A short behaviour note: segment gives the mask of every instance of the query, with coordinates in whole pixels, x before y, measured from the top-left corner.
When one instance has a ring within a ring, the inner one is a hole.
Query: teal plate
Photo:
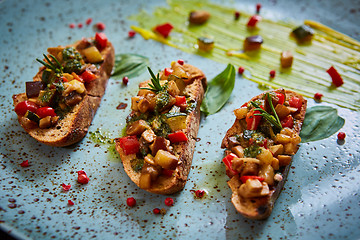
[[[151,12],[155,7],[166,5],[166,1],[50,1],[2,0],[0,4],[1,93],[0,194],[0,229],[17,239],[138,239],[346,239],[355,239],[360,237],[360,186],[359,113],[335,106],[346,122],[342,129],[347,135],[345,143],[337,143],[336,134],[324,140],[302,144],[293,161],[289,177],[270,217],[264,221],[254,221],[246,219],[236,212],[230,201],[231,192],[226,183],[227,179],[222,162],[223,150],[219,147],[224,134],[234,120],[232,110],[262,91],[255,84],[237,75],[235,90],[228,103],[219,113],[202,119],[191,171],[184,190],[172,196],[175,202],[174,206],[168,208],[164,203],[166,196],[150,194],[136,187],[125,174],[119,158],[109,149],[109,145],[94,142],[89,134],[80,142],[70,147],[62,148],[49,147],[39,143],[27,135],[18,123],[12,105],[12,95],[24,91],[24,82],[30,81],[40,65],[34,60],[40,57],[49,46],[66,45],[84,37],[94,36],[92,24],[103,21],[106,25],[105,32],[114,45],[117,53],[135,53],[147,56],[153,69],[160,69],[169,66],[170,62],[180,58],[200,68],[211,79],[224,69],[225,65],[194,55],[187,54],[154,41],[147,41],[137,35],[132,39],[127,38],[131,23],[127,18],[143,9]],[[298,1],[261,1],[263,14],[272,19],[288,19],[300,23],[305,19],[317,20],[359,40],[360,5],[359,1]],[[138,83],[148,78],[148,74],[144,73],[140,76],[132,79],[126,88],[118,81],[110,79],[106,93],[90,128],[91,133],[99,129],[111,138],[119,137],[125,125],[125,118],[130,112],[130,97],[136,94]],[[253,12],[256,4],[249,0],[240,2],[220,1],[227,5]],[[76,182],[78,170],[85,170],[91,181],[83,186]],[[208,192],[203,199],[194,199],[193,190],[204,189]],[[134,197],[137,201],[136,207],[131,208],[126,205],[127,197]],[[155,208],[165,208],[166,215],[156,215],[151,212]],[[67,192],[62,191],[61,183],[71,184],[72,188]],[[84,27],[69,29],[69,23],[82,23]],[[122,111],[115,108],[122,102],[127,103],[128,107]],[[24,169],[19,165],[25,160],[29,160],[30,166]],[[90,17],[94,22],[89,26],[84,23]],[[318,105],[312,99],[308,99],[309,106]],[[74,206],[68,206],[68,200],[73,200]]]

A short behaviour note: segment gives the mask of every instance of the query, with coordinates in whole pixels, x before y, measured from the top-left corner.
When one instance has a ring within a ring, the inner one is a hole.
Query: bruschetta
[[[127,118],[126,136],[116,139],[116,149],[120,155],[125,171],[133,182],[139,187],[149,192],[160,194],[171,194],[182,190],[185,185],[191,166],[200,120],[200,106],[204,96],[204,91],[207,82],[204,73],[199,69],[182,61],[183,60],[173,61],[170,68],[166,68],[156,75],[149,69],[152,79],[141,83],[138,94],[131,99],[131,107],[132,111]]]
[[[263,93],[253,98],[242,106],[234,111],[236,118],[235,122],[227,132],[222,142],[221,147],[226,149],[223,161],[226,168],[226,173],[230,179],[228,184],[232,191],[232,195],[231,200],[237,211],[247,218],[254,219],[266,219],[271,214],[274,204],[282,189],[288,174],[292,158],[297,151],[301,140],[299,135],[305,116],[307,101],[300,95],[292,91],[280,89]]]
[[[48,54],[44,54],[44,59],[36,59],[43,65],[40,69],[31,82],[26,82],[26,92],[24,93],[13,95],[13,101],[18,120],[21,125],[29,135],[38,141],[47,145],[58,147],[68,146],[80,141],[86,134],[103,96],[105,92],[106,86],[114,65],[115,54],[113,46],[104,33],[96,33],[95,38],[85,39],[85,38],[71,45],[48,48]]]

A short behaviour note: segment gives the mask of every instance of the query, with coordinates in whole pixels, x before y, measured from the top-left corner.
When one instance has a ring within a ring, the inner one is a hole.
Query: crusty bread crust
[[[145,190],[149,192],[159,194],[172,194],[183,189],[186,183],[189,172],[191,167],[194,150],[195,149],[196,137],[198,132],[200,121],[200,106],[203,99],[206,85],[206,77],[200,69],[188,64],[184,64],[184,68],[190,75],[192,79],[192,83],[186,86],[185,91],[186,93],[196,100],[196,108],[188,114],[186,119],[187,127],[183,131],[189,140],[186,142],[181,142],[174,145],[174,154],[179,157],[178,165],[171,177],[161,176],[152,184],[151,188]],[[131,160],[136,158],[136,154],[125,155],[117,141],[116,146],[116,150],[119,152],[125,171],[133,182],[138,186],[139,186],[141,172],[135,172],[131,166]],[[149,81],[147,81],[139,84],[142,86]]]
[[[83,139],[88,131],[88,129],[97,110],[100,104],[102,96],[104,95],[107,83],[114,65],[115,57],[114,47],[111,42],[108,42],[106,48],[101,51],[104,60],[99,69],[100,76],[86,86],[87,90],[87,94],[80,103],[76,104],[70,112],[52,128],[41,129],[39,128],[27,128],[24,122],[27,121],[31,121],[22,116],[18,116],[18,120],[21,125],[29,135],[38,141],[47,145],[57,147],[62,147],[71,145]],[[13,95],[13,102],[15,107],[20,102],[27,100],[25,92],[20,94]],[[44,68],[40,68],[39,72],[35,76],[33,80],[36,81],[40,81]],[[75,47],[80,41],[71,46]]]
[[[234,176],[227,182],[232,191],[231,201],[238,212],[244,216],[251,219],[260,220],[265,219],[269,217],[271,213],[275,203],[283,187],[289,171],[291,165],[289,164],[282,170],[282,174],[283,180],[276,185],[274,189],[270,189],[270,193],[267,197],[249,198],[244,198],[238,194],[238,189],[242,183],[241,182],[238,176]],[[307,102],[301,95],[295,92],[289,90],[285,90],[286,98],[288,100],[294,96],[302,99],[302,105],[301,109],[298,113],[293,116],[297,123],[294,127],[295,131],[300,134],[301,127],[305,117]],[[246,128],[246,126],[242,125],[240,121],[236,120],[232,127],[228,130],[222,142],[222,148],[228,148],[229,144],[228,142],[228,138],[236,133],[242,133]],[[250,101],[254,101],[261,98],[266,92],[251,99]],[[279,89],[278,92],[283,90]]]

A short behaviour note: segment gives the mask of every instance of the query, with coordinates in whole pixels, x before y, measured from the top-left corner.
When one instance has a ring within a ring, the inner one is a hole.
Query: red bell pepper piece
[[[186,142],[188,139],[184,132],[183,133],[180,129],[179,131],[177,131],[168,135],[168,137],[171,143],[184,142]]]
[[[87,83],[88,83],[98,78],[97,77],[95,74],[88,70],[86,70],[79,76]]]
[[[44,118],[48,116],[55,117],[56,115],[55,110],[51,107],[46,106],[48,107],[43,107],[39,108],[36,110],[36,114],[41,118]]]
[[[170,177],[173,175],[174,170],[170,170],[166,169],[163,168],[161,174],[162,175]]]
[[[125,155],[134,154],[138,153],[140,149],[140,144],[136,136],[125,136],[127,137],[123,137],[117,140],[120,144],[120,146],[123,150],[125,154]]]
[[[332,80],[332,83],[337,87],[341,86],[344,83],[342,78],[341,76],[333,66],[331,66],[327,71],[327,73],[331,76]]]
[[[185,110],[187,106],[186,97],[184,96],[176,96],[175,98],[176,100],[175,105],[179,107],[180,107],[181,110]]]
[[[95,35],[96,47],[100,50],[104,49],[107,45],[108,38],[107,37],[105,34],[105,33],[102,32],[98,33],[98,31]]]
[[[251,111],[247,113],[246,119],[247,125],[247,130],[256,130],[260,122],[262,117],[254,114],[260,114],[260,111],[256,110],[251,110]]]
[[[302,99],[301,99],[297,97],[293,96],[289,101],[290,108],[291,107],[293,107],[298,109],[298,111],[301,109],[302,105]]]
[[[289,128],[293,128],[294,122],[293,117],[290,115],[287,116],[283,119],[281,120],[281,124],[283,128],[287,127]]]
[[[285,98],[284,94],[276,92],[276,97],[278,98],[278,102],[277,103],[279,104],[283,104],[285,100]]]
[[[173,69],[169,68],[165,68],[164,71],[165,76],[168,76],[173,73]]]
[[[257,15],[253,15],[249,20],[247,24],[248,27],[255,27],[257,23],[257,22],[261,21],[262,17],[261,19],[261,16]]]
[[[232,175],[235,175],[239,173],[233,169],[232,166],[232,160],[236,157],[238,157],[235,154],[231,153],[229,155],[225,156],[222,160],[226,166],[229,171],[230,171]]]
[[[165,38],[167,38],[168,37],[170,33],[173,28],[173,26],[169,23],[164,23],[166,24],[157,25],[154,29],[154,30]]]
[[[29,111],[35,113],[36,113],[36,110],[40,107],[35,103],[27,100],[22,102],[21,102],[16,105],[14,110],[18,114],[16,115],[24,116],[28,110]]]
[[[259,176],[241,176],[240,179],[244,184],[248,179],[258,179],[260,181],[264,181],[264,178]]]

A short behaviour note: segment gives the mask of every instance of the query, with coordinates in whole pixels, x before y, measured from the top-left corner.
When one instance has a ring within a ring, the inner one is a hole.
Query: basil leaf
[[[337,115],[337,109],[327,106],[316,106],[310,108],[307,110],[300,135],[303,143],[306,142],[315,141],[327,138],[335,133],[344,126],[345,120]]]
[[[230,97],[234,87],[235,83],[235,69],[232,64],[228,64],[225,70],[215,77],[208,85],[205,95],[204,99],[201,105],[201,111],[207,115],[213,114],[219,111],[223,107]]]
[[[121,79],[125,76],[130,77],[135,77],[140,75],[146,68],[146,67],[149,63],[149,61],[147,57],[135,54],[116,54],[115,57],[115,63],[114,70],[111,76],[115,79]]]

